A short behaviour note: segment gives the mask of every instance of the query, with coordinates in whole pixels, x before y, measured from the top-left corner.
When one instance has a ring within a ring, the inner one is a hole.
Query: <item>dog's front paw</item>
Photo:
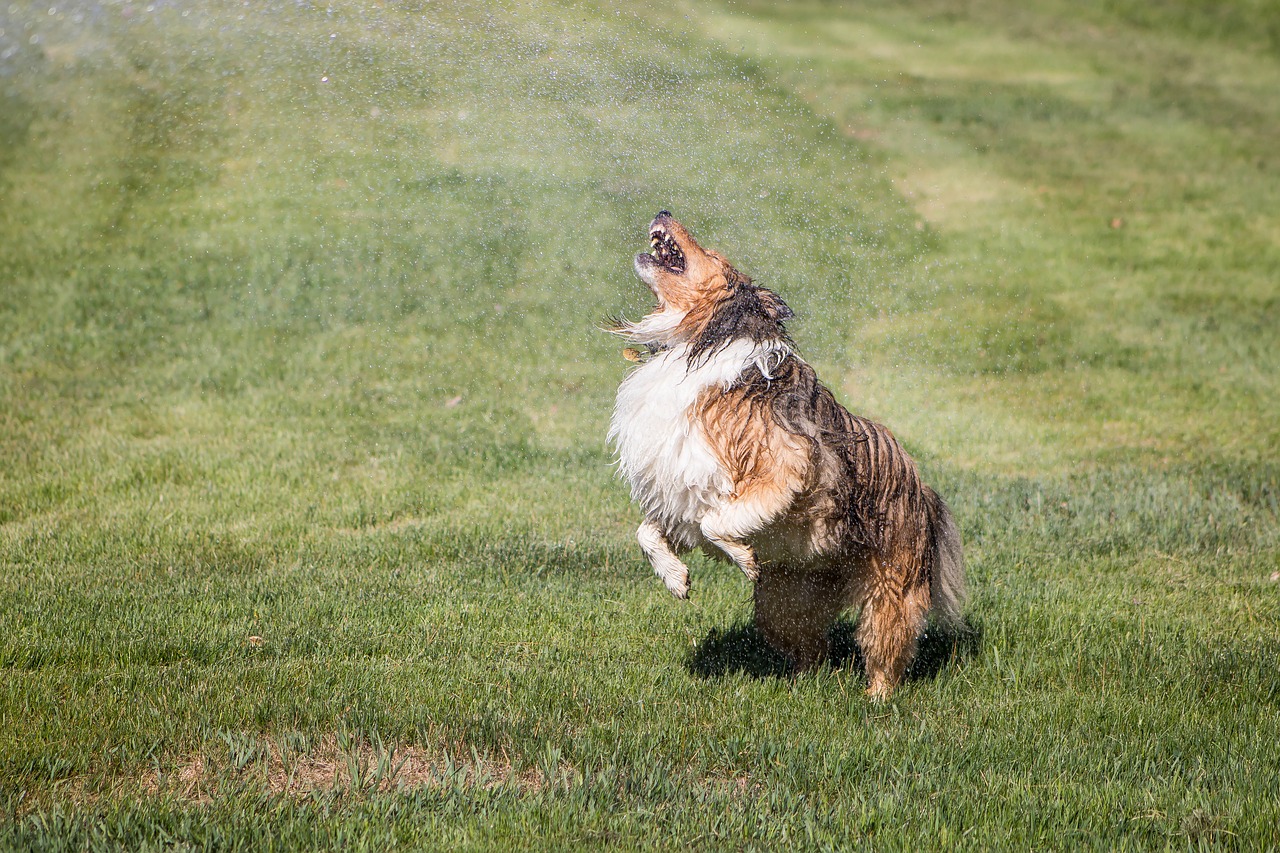
[[[760,568],[755,550],[751,545],[742,544],[739,552],[732,555],[735,562],[750,582],[755,583],[760,579]]]
[[[728,539],[708,536],[712,543],[736,565],[752,583],[758,581],[760,573],[759,566],[754,548],[747,543]],[[704,533],[707,528],[704,524]]]
[[[661,575],[664,584],[670,593],[677,599],[684,600],[688,598],[690,587],[690,578],[687,569],[671,572]]]

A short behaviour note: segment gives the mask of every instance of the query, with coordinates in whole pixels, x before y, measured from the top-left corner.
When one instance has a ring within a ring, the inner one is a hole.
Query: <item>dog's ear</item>
[[[762,287],[757,289],[759,298],[769,318],[776,321],[781,321],[793,317],[794,313],[778,295],[772,291]]]

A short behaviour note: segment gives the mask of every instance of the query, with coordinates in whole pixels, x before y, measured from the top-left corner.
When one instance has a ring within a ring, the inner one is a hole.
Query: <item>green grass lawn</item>
[[[672,12],[641,4],[28,3],[0,9],[0,848],[610,848],[1280,848],[1280,5],[1274,0],[1049,2],[689,3]],[[648,308],[630,265],[651,215],[664,206],[797,310],[794,337],[846,405],[891,425],[956,511],[967,544],[970,637],[928,637],[908,683],[885,705],[871,705],[843,622],[832,668],[793,678],[750,628],[750,592],[737,569],[695,559],[692,601],[671,600],[631,538],[638,517],[603,440],[615,388],[629,367],[599,321]]]

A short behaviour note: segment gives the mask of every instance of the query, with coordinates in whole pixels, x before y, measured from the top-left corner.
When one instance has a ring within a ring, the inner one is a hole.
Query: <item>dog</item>
[[[762,637],[801,670],[814,668],[829,655],[829,630],[843,611],[859,608],[855,637],[865,662],[868,696],[883,701],[901,683],[930,615],[950,628],[963,625],[964,571],[960,531],[945,501],[922,480],[913,461],[886,427],[846,411],[798,353],[783,323],[794,314],[777,294],[752,282],[717,252],[704,249],[668,211],[661,211],[649,226],[650,251],[636,255],[633,269],[657,299],[656,307],[636,323],[615,318],[606,329],[643,349],[628,348],[623,354],[639,363],[620,384],[608,434],[618,465],[645,517],[636,534],[641,549],[668,590],[679,600],[688,597],[691,577],[680,555],[698,547],[734,562],[753,584],[754,622]]]

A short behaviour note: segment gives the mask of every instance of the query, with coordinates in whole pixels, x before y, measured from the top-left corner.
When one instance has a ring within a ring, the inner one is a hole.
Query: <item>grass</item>
[[[1280,750],[1280,405],[1280,181],[1275,3],[912,3],[689,4],[661,18],[635,5],[529,3],[499,12],[468,5],[12,4],[0,12],[0,826],[0,847],[720,847],[1280,847]],[[602,433],[625,362],[595,324],[607,314],[646,308],[628,265],[650,215],[664,206],[790,302],[801,348],[850,407],[889,422],[955,509],[967,540],[972,636],[927,638],[911,679],[887,706],[869,705],[844,623],[833,668],[794,679],[751,629],[749,594],[735,571],[697,561],[692,603],[670,601],[633,546],[636,512],[612,472]]]

